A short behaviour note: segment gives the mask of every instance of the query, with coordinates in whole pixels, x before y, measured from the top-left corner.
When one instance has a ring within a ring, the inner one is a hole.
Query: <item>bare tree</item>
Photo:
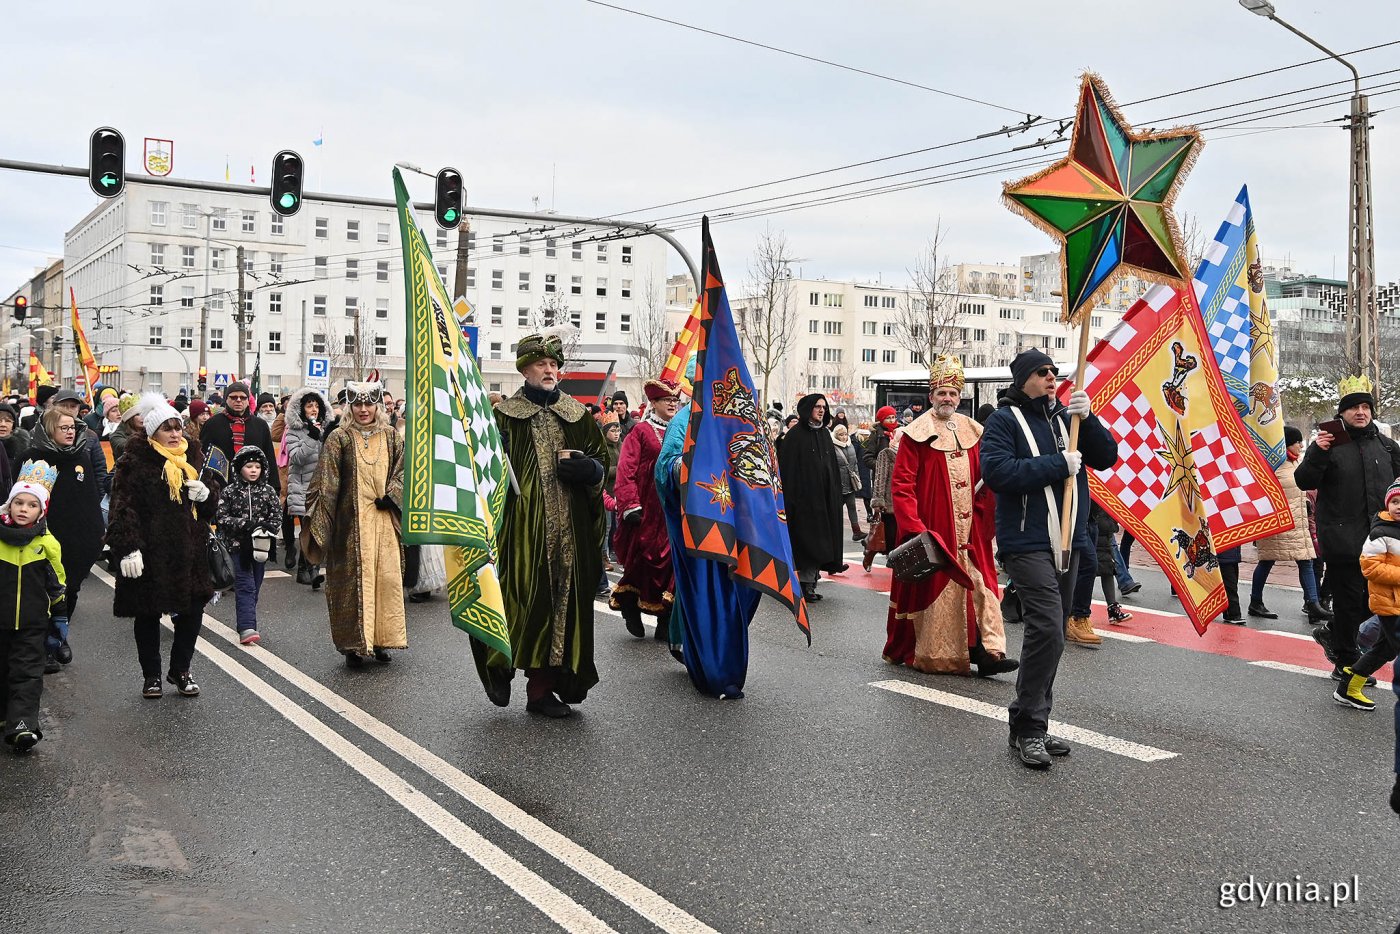
[[[893,340],[928,366],[940,352],[950,352],[961,349],[959,321],[962,315],[963,294],[959,291],[954,265],[948,261],[944,242],[946,235],[940,220],[935,222],[935,229],[926,246],[916,258],[914,266],[908,270],[912,286],[892,316]]]
[[[658,287],[654,276],[648,275],[633,318],[626,350],[633,363],[638,377],[644,380],[659,376],[668,359],[675,339],[668,326],[664,295]]]
[[[565,360],[575,360],[581,340],[582,330],[572,322],[572,311],[563,297],[557,294],[552,294],[545,297],[537,308],[530,313],[530,326],[534,332],[551,334],[561,339]]]
[[[340,380],[362,380],[379,365],[379,356],[375,351],[377,331],[363,327],[362,320],[364,310],[362,304],[357,310],[357,315],[343,325],[327,322],[322,333],[325,340],[326,354],[329,358],[331,370],[330,377],[332,382]]]
[[[749,271],[749,298],[736,306],[736,325],[748,362],[762,382],[763,405],[771,404],[770,385],[772,374],[784,366],[795,339],[799,313],[791,287],[791,265],[798,260],[789,254],[787,240],[782,232],[767,228],[759,237]]]

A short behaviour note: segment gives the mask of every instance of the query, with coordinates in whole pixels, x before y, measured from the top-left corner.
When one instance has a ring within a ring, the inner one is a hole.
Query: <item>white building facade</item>
[[[308,354],[331,357],[333,383],[377,367],[395,394],[402,392],[405,363],[405,305],[399,228],[395,209],[306,201],[297,215],[282,219],[262,196],[129,183],[122,195],[99,205],[64,236],[65,284],[74,288],[85,330],[100,363],[121,368],[114,381],[128,389],[193,390],[203,347],[210,391],[236,375],[249,376],[259,360],[263,387],[270,390],[300,387]],[[648,294],[664,297],[668,246],[654,236],[594,242],[575,228],[541,229],[539,225],[477,217],[469,214],[467,298],[480,328],[478,350],[488,387],[511,393],[518,383],[513,348],[519,338],[550,322],[577,328],[574,357],[615,366],[622,385],[641,385],[629,355],[629,338],[640,315],[665,312],[661,298],[654,312],[642,300]],[[453,295],[458,234],[438,231],[429,217],[421,217],[439,270]],[[250,315],[245,341],[245,373],[238,374],[238,247],[243,249],[243,299]]]

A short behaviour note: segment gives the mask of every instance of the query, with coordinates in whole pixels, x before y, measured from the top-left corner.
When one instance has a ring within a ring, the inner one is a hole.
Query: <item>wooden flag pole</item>
[[[1072,475],[1065,480],[1061,519],[1062,547],[1060,567],[1068,571],[1072,549],[1073,527],[1072,523],[1075,488],[1078,475]],[[1086,313],[1080,326],[1077,367],[1074,382],[1074,390],[1083,389],[1090,341],[1089,317]],[[1081,419],[1078,415],[1070,417],[1070,433],[1066,451],[1077,451]]]

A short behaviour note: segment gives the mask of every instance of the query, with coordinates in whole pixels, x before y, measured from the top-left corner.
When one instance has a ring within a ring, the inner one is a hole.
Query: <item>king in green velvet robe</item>
[[[606,465],[607,455],[601,431],[583,406],[565,393],[545,407],[527,399],[522,389],[494,409],[502,441],[520,489],[508,491],[499,532],[498,572],[509,628],[515,670],[545,669],[551,673],[555,692],[564,703],[579,703],[599,679],[593,662],[594,596],[600,578],[605,521],[601,482],[584,488],[560,483],[555,472],[559,450],[576,449]],[[479,672],[487,687],[513,675],[503,655],[474,642]]]

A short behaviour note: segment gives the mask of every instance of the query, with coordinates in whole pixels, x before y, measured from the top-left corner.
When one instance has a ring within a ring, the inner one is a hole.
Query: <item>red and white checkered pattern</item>
[[[1101,407],[1098,415],[1118,443],[1120,461],[1114,468],[1097,472],[1098,479],[1136,516],[1143,519],[1158,505],[1165,491],[1165,474],[1163,462],[1155,451],[1160,447],[1157,428],[1158,423],[1150,403],[1134,383],[1124,384],[1119,394]]]
[[[1221,430],[1218,423],[1212,423],[1192,434],[1191,440],[1194,460],[1201,487],[1208,522],[1213,535],[1274,513],[1275,508],[1268,495],[1232,442]]]

